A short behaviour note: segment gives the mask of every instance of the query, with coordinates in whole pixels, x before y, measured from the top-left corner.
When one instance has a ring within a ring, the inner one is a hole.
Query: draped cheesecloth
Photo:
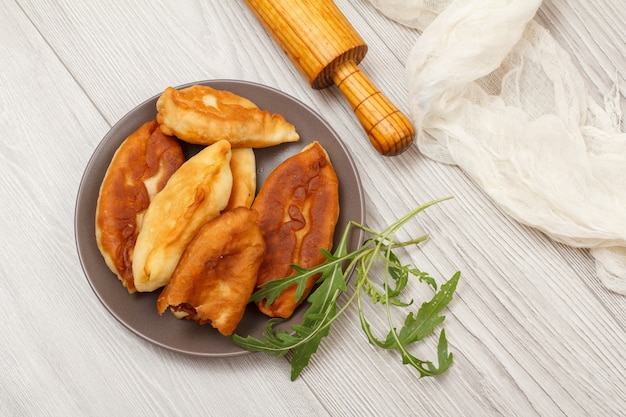
[[[601,107],[588,96],[580,74],[566,53],[543,27],[533,20],[542,0],[370,0],[373,5],[389,18],[422,31],[410,54],[406,67],[410,115],[416,128],[418,149],[425,155],[440,162],[458,165],[506,212],[518,221],[542,231],[555,240],[574,247],[588,248],[595,259],[597,274],[608,289],[626,295],[626,133],[620,132],[621,114],[617,86]]]

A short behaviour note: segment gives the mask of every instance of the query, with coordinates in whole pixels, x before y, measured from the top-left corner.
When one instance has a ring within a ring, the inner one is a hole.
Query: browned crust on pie
[[[257,285],[293,274],[292,264],[307,268],[323,263],[324,257],[319,249],[331,250],[334,232],[339,213],[338,180],[334,169],[325,150],[318,142],[314,142],[299,153],[285,160],[271,173],[262,187],[252,206],[259,214],[259,224],[267,246],[266,253],[257,278]],[[304,298],[300,300],[295,300],[296,286],[289,287],[268,307],[264,300],[257,303],[260,310],[270,317],[290,317],[296,308],[311,290],[318,276],[308,279]]]
[[[230,165],[233,178],[233,182],[231,194],[229,201],[224,211],[226,211],[241,206],[250,208],[255,197],[256,191],[256,160],[254,152],[252,148],[239,148],[237,149],[232,149],[232,153]]]
[[[176,138],[163,134],[155,120],[144,124],[127,138],[120,146],[112,159],[100,188],[96,211],[96,238],[98,246],[108,266],[117,276],[130,293],[135,292],[132,268],[132,254],[143,215],[155,193],[162,189],[169,178],[184,162],[184,156],[181,147]]]
[[[232,176],[230,168],[231,148],[227,141],[220,141],[203,149],[186,161],[171,177],[164,188],[155,197],[146,211],[142,227],[137,237],[132,259],[134,283],[138,292],[150,292],[167,284],[186,247],[198,230],[208,221],[218,216],[228,203],[232,188]]]
[[[174,312],[186,314],[185,319],[194,320],[202,324],[209,323],[224,335],[231,335],[243,316],[250,297],[255,287],[257,274],[265,251],[265,244],[257,223],[258,213],[245,207],[238,207],[215,218],[202,227],[187,247],[169,282],[159,296],[157,303],[157,309],[160,315],[169,307]]]
[[[294,125],[286,121],[283,116],[260,109],[251,101],[228,91],[219,90],[203,85],[194,85],[178,90],[168,86],[157,101],[157,121],[163,126],[164,132],[171,134],[186,142],[203,145],[209,145],[220,140],[227,140],[233,148],[262,148],[282,143],[299,141],[299,137]]]

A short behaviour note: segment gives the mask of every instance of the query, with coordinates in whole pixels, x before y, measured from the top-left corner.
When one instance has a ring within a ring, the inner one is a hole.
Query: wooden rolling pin
[[[376,150],[383,155],[396,155],[407,149],[414,139],[415,134],[413,126],[409,119],[391,103],[359,69],[358,64],[367,53],[367,45],[336,6],[331,0],[245,0],[248,5],[269,33],[286,53],[292,62],[308,80],[312,88],[321,89],[336,84],[350,104]]]

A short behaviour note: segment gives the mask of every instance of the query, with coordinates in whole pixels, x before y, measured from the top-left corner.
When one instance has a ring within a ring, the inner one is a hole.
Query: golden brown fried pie
[[[195,85],[179,90],[168,86],[157,101],[157,120],[162,126],[163,131],[187,142],[204,145],[208,145],[221,140],[228,140],[233,148],[261,148],[299,140],[299,136],[292,124],[287,122],[282,115],[274,114],[261,110],[252,102],[231,92],[214,89],[208,86]]]
[[[324,258],[319,249],[331,250],[334,232],[339,212],[338,187],[337,176],[326,152],[319,143],[314,142],[299,153],[285,160],[271,173],[262,187],[252,206],[259,214],[259,226],[267,245],[266,254],[259,271],[257,285],[293,274],[292,264],[307,268],[315,266],[323,262]],[[308,280],[305,295],[302,300],[295,301],[296,286],[289,287],[268,307],[263,300],[257,303],[260,310],[268,316],[288,318],[311,290],[318,276]]]
[[[157,302],[157,309],[160,315],[169,307],[178,317],[197,321],[201,324],[209,323],[224,335],[232,334],[243,316],[250,297],[255,287],[257,274],[265,251],[265,244],[257,223],[258,213],[245,207],[239,207],[224,213],[210,221],[200,229],[185,251],[169,282],[159,296]]]
[[[127,138],[116,151],[108,168],[100,188],[96,211],[95,227],[97,244],[108,266],[117,276],[130,293],[136,292],[132,270],[132,254],[145,211],[157,192],[163,188],[170,177],[184,163],[184,156],[180,145],[174,137],[163,134],[154,120],[144,124]]]
[[[233,178],[233,185],[230,199],[228,204],[224,211],[241,206],[250,208],[256,193],[256,161],[253,149],[249,148],[240,148],[238,149],[232,149],[232,155],[230,165]]]
[[[141,229],[137,237],[132,260],[134,283],[137,290],[143,292],[152,291],[167,284],[185,248],[196,233],[206,222],[218,216],[228,203],[232,187],[232,176],[230,168],[231,148],[227,141],[221,141],[207,147],[186,161],[170,178],[166,185],[156,196],[147,209]]]

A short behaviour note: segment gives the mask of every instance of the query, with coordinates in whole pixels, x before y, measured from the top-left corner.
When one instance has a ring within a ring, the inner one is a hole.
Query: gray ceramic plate
[[[159,292],[129,294],[116,277],[107,267],[97,247],[95,239],[95,211],[100,185],[115,151],[124,139],[146,121],[154,119],[156,115],[155,105],[158,95],[137,107],[121,119],[108,133],[97,147],[86,168],[78,191],[75,216],[75,234],[78,252],[86,276],[95,293],[106,308],[120,323],[139,336],[152,343],[177,352],[203,356],[231,356],[248,353],[227,338],[221,335],[209,325],[201,326],[194,322],[176,319],[168,311],[161,317],[156,311],[156,302]],[[247,98],[256,103],[260,108],[281,114],[290,122],[294,124],[301,137],[300,142],[255,150],[257,161],[257,185],[259,189],[269,173],[286,158],[298,152],[307,144],[317,140],[325,147],[337,172],[340,184],[340,216],[335,236],[337,242],[346,224],[351,220],[364,224],[365,214],[361,183],[353,161],[342,142],[328,124],[304,104],[277,90],[249,82],[229,80],[212,80],[195,83],[208,85],[216,89],[227,90]],[[261,337],[268,318],[259,313],[251,303],[236,331],[239,335]],[[349,242],[350,249],[356,249],[363,239],[362,233],[354,233]],[[306,302],[283,327],[299,322],[306,307]],[[186,155],[190,156],[199,150],[197,146],[183,144]]]

